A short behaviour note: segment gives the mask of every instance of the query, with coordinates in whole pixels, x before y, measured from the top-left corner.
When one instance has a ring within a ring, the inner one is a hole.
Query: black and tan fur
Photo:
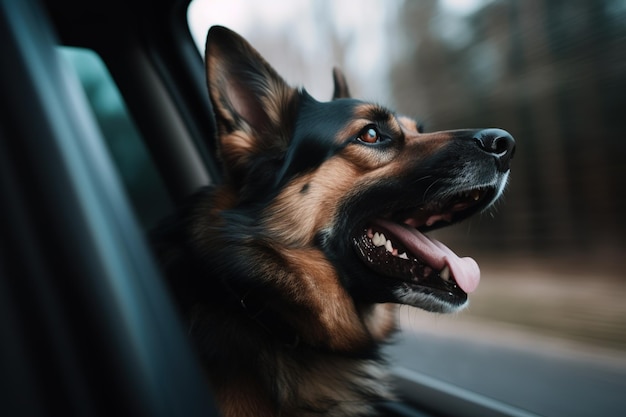
[[[318,102],[301,89],[290,88],[247,42],[225,28],[213,27],[208,34],[206,57],[209,90],[218,126],[218,153],[223,165],[223,183],[195,195],[160,238],[159,254],[190,321],[190,332],[199,348],[215,398],[224,416],[377,416],[377,405],[392,397],[378,348],[395,330],[394,304],[407,304],[442,313],[463,307],[467,295],[459,289],[421,281],[419,277],[408,283],[375,271],[357,254],[358,241],[373,216],[399,220],[402,213],[441,209],[457,195],[480,189],[480,200],[453,214],[455,222],[489,206],[500,194],[506,182],[512,146],[487,144],[475,130],[422,133],[415,122],[377,105],[350,98],[344,76],[336,69],[333,101]],[[372,130],[381,140],[370,144]]]

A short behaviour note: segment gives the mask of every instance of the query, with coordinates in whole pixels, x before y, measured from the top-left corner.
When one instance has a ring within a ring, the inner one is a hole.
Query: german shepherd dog
[[[461,258],[425,232],[460,221],[488,207],[503,193],[515,144],[511,135],[501,129],[465,130],[424,133],[416,122],[378,105],[351,98],[345,79],[339,70],[334,71],[335,94],[330,102],[318,102],[303,89],[291,88],[245,39],[225,28],[214,27],[207,34],[206,63],[209,91],[218,129],[217,151],[223,166],[223,179],[220,184],[195,194],[163,234],[158,253],[190,320],[190,333],[198,347],[215,398],[223,416],[372,416],[381,413],[380,405],[392,397],[379,349],[395,330],[395,305],[404,304],[439,313],[459,311],[479,282],[479,268],[471,258]]]

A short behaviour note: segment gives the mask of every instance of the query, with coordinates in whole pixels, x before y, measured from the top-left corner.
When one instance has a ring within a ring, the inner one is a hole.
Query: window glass
[[[133,121],[118,89],[101,58],[93,50],[70,47],[60,47],[60,51],[75,69],[114,161],[122,178],[125,188],[139,218],[145,228],[152,227],[169,212],[171,204],[165,188],[140,134]]]
[[[504,198],[494,208],[463,223],[432,234],[458,252],[476,258],[481,266],[482,278],[468,309],[454,316],[438,316],[407,307],[398,309],[403,330],[388,351],[395,365],[416,370],[464,388],[546,416],[618,415],[626,405],[626,280],[624,274],[626,247],[626,146],[626,109],[626,8],[623,1],[550,0],[298,1],[195,0],[190,6],[188,18],[196,42],[202,52],[208,27],[214,24],[227,26],[245,36],[290,83],[305,86],[316,99],[327,100],[332,94],[331,67],[340,66],[347,75],[353,96],[379,102],[424,122],[427,131],[472,127],[501,127],[511,132],[518,142],[510,179]]]

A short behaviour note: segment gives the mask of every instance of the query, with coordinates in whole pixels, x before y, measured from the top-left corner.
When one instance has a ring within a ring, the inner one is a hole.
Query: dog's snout
[[[491,154],[496,158],[500,171],[507,171],[510,167],[510,162],[515,152],[515,140],[506,130],[494,128],[477,131],[473,138],[482,150]]]

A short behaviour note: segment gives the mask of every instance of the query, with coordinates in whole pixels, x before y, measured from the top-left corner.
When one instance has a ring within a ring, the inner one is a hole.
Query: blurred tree
[[[487,2],[484,7],[468,15],[450,14],[435,0],[406,2],[402,25],[407,47],[405,58],[396,65],[392,79],[397,108],[423,117],[429,130],[469,127],[499,126],[511,131],[519,143],[510,186],[503,203],[493,218],[487,216],[471,223],[471,238],[457,231],[451,237],[462,243],[479,243],[480,248],[505,252],[514,250],[542,254],[578,254],[603,262],[610,258],[619,260],[626,247],[626,233],[624,181],[626,174],[625,107],[626,75],[626,7],[613,0],[591,2],[584,0],[505,0]]]

